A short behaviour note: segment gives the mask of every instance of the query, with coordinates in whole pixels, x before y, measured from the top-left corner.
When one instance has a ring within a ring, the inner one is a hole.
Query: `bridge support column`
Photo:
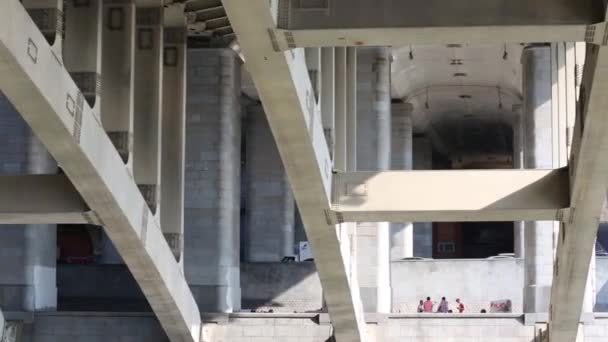
[[[240,148],[241,144],[240,83],[240,65],[234,52],[229,49],[196,49],[188,52],[186,172],[184,258],[185,273],[191,289],[201,311],[212,312],[228,312],[239,311],[241,302],[240,287]]]
[[[532,168],[549,169],[554,167],[552,134],[553,128],[553,121],[551,102],[552,95],[551,64],[551,48],[547,46],[531,46],[524,50],[522,58],[523,72],[524,122],[524,168]],[[525,313],[545,313],[549,312],[550,291],[553,277],[553,221],[526,221],[525,226],[524,238],[525,252],[525,276],[524,309]]]
[[[412,170],[412,148],[413,144],[411,115],[412,105],[405,103],[392,104],[391,153],[391,169],[396,170]],[[403,223],[391,223],[391,260],[400,260],[400,259],[414,256],[414,234],[412,221]]]

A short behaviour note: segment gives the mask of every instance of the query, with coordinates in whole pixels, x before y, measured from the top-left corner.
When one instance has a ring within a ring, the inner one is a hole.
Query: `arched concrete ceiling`
[[[413,117],[415,131],[419,133],[426,132],[430,126],[445,120],[450,121],[461,118],[483,121],[488,121],[509,123],[513,112],[521,103],[521,70],[520,59],[523,48],[520,44],[500,44],[484,45],[453,44],[449,45],[406,46],[393,49],[392,80],[392,95],[394,99],[399,99],[412,104],[414,108]]]

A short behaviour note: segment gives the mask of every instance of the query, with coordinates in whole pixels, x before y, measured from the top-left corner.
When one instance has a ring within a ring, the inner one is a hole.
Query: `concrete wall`
[[[295,203],[283,165],[265,114],[261,105],[255,105],[248,108],[247,114],[245,143],[246,147],[245,170],[246,212],[245,216],[246,220],[242,239],[245,253],[244,260],[250,262],[280,262],[284,256],[294,256],[294,237]]]
[[[393,312],[415,313],[419,300],[429,296],[435,301],[439,302],[444,295],[453,307],[456,298],[461,298],[465,304],[466,312],[478,314],[483,307],[489,311],[490,302],[496,300],[511,299],[513,312],[522,313],[524,277],[524,263],[522,259],[477,260],[469,259],[461,259],[459,260],[432,260],[396,261],[391,264],[391,270],[393,294]]]
[[[254,309],[260,311],[289,312],[306,312],[319,310],[322,306],[322,290],[315,264],[310,261],[300,263],[242,263],[240,272],[242,295],[242,306],[244,310]],[[57,268],[57,284],[59,296],[59,311],[90,311],[135,312],[150,311],[149,306],[139,287],[125,265],[75,265],[59,264]]]
[[[325,342],[330,341],[332,328],[328,321],[323,322],[319,322],[316,316],[295,315],[285,316],[270,315],[266,317],[262,316],[256,317],[247,317],[247,315],[239,315],[239,317],[231,317],[228,322],[212,323],[206,323],[203,327],[203,341],[208,342],[318,342]]]
[[[602,257],[598,256],[596,259],[596,282],[595,286],[596,290],[596,300],[594,308],[594,311],[599,312],[608,312],[608,257]]]
[[[131,274],[126,265],[82,265],[60,264],[57,267],[57,281],[59,310],[64,311],[133,311],[138,312],[151,310],[146,299]]]
[[[535,326],[525,326],[520,318],[498,317],[494,318],[399,318],[389,319],[386,325],[377,329],[376,340],[386,342],[412,342],[416,341],[445,342],[534,342]]]
[[[539,330],[545,328],[542,324],[534,325],[525,325],[521,316],[488,314],[484,317],[478,316],[434,315],[386,316],[376,322],[368,322],[367,328],[370,334],[369,342],[534,342]],[[130,314],[112,315],[105,313],[54,313],[35,316],[34,323],[27,323],[22,326],[20,342],[104,342],[108,341],[125,342],[169,342],[156,319],[150,314]],[[331,342],[332,328],[326,314],[239,314],[212,318],[204,318],[202,342]],[[585,323],[583,327],[584,337],[580,342],[604,342],[608,334],[608,318],[596,317],[594,321]]]
[[[33,323],[22,325],[22,339],[18,342],[110,342],[169,342],[157,319],[151,314],[124,314],[92,313],[51,313],[42,315],[36,315]]]
[[[322,290],[315,264],[311,262],[303,262],[299,263],[249,263],[241,264],[242,309],[255,309],[261,311],[267,311],[271,309],[275,312],[303,312],[319,310],[322,306]]]

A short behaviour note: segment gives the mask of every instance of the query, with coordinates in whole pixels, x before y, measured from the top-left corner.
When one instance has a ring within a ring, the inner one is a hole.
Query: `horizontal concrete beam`
[[[336,220],[343,222],[378,222],[389,221],[393,222],[490,221],[535,220],[559,220],[560,210],[569,207],[569,186],[568,173],[566,169],[556,170],[460,170],[438,171],[397,171],[340,173],[334,176],[333,197],[332,209]]]
[[[0,89],[11,102],[58,163],[102,225],[141,288],[171,342],[194,342],[199,340],[201,323],[198,309],[184,276],[163,236],[157,220],[151,213],[131,175],[94,113],[85,101],[84,97],[21,4],[18,0],[1,0],[0,8]]]
[[[67,177],[63,175],[23,175],[13,176],[1,175],[0,181],[0,224],[47,224],[51,223],[62,224],[82,224],[89,223],[96,224],[94,215],[88,212],[88,207]]]
[[[603,21],[603,4],[601,0],[542,0],[531,2],[527,0],[471,0],[463,2],[447,2],[443,0],[379,1],[359,0],[314,1],[314,6],[298,1],[283,1],[285,7],[279,10],[276,35],[287,38],[283,48],[323,46],[396,46],[411,44],[438,44],[461,43],[584,41],[587,25]]]

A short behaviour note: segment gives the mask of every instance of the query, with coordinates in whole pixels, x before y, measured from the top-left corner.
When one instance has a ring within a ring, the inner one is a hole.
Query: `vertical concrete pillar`
[[[135,53],[136,34],[135,6],[134,1],[126,1],[118,2],[104,1],[103,16],[102,72],[101,83],[102,90],[101,105],[101,120],[105,130],[125,163],[132,171],[133,163],[131,156],[133,150],[134,108],[134,93],[135,65],[134,61]]]
[[[432,258],[433,254],[433,247],[432,243],[433,239],[433,235],[432,223],[428,222],[416,222],[413,224],[414,228],[414,257]],[[425,137],[413,137],[413,166],[414,170],[431,170],[433,166],[432,163],[432,153],[433,151],[432,144],[429,138]]]
[[[518,109],[516,114],[514,116],[512,124],[513,138],[513,169],[523,169],[523,159],[524,155],[523,150],[523,136],[524,138],[523,129],[523,121],[521,115],[521,109]],[[514,254],[516,258],[524,258],[524,221],[514,221]]]
[[[412,170],[413,161],[412,154],[413,143],[411,114],[413,109],[412,105],[408,103],[393,103],[392,108],[391,139],[391,169],[396,170]],[[398,260],[409,257],[413,257],[414,239],[413,225],[410,221],[405,223],[391,223],[391,260]]]
[[[7,311],[48,311],[57,309],[56,268],[56,225],[29,225],[23,226],[7,225],[0,228],[0,269],[4,271],[0,273],[0,306]],[[27,124],[0,91],[0,173],[7,175],[32,174],[53,174],[57,172],[57,165],[44,146],[35,136]]]
[[[102,53],[102,29],[103,9],[102,0],[81,1],[77,0],[67,0],[64,5],[65,15],[65,37],[63,49],[63,59],[67,69],[88,103],[93,109],[95,115],[99,115],[101,83]]]
[[[376,59],[372,67],[376,78],[373,87],[374,98],[373,107],[377,122],[377,167],[379,171],[385,171],[391,169],[391,93],[390,68],[391,60],[389,48],[378,48]],[[389,222],[382,222],[378,224],[377,246],[378,260],[378,272],[377,276],[378,280],[377,311],[383,313],[390,313],[392,308],[391,302],[392,294],[390,280],[390,245],[391,239]]]
[[[62,52],[64,25],[64,0],[22,0],[21,2],[28,13],[48,42],[51,46],[52,51],[57,59],[57,60],[62,61]]]
[[[320,95],[322,83],[321,76],[320,77],[321,71],[321,48],[316,47],[312,48],[305,48],[305,58],[307,66],[312,87],[315,94],[316,99],[318,100]]]
[[[243,240],[245,244],[245,260],[251,262],[280,262],[284,256],[294,256],[294,234],[295,204],[287,176],[265,114],[262,105],[250,106],[247,113],[246,140],[246,162],[247,208],[245,229],[246,235]]]
[[[334,149],[335,133],[335,102],[336,88],[335,47],[326,47],[321,49],[321,94],[320,98],[322,119],[324,131],[331,158],[335,155]]]
[[[240,162],[241,131],[240,112],[240,65],[234,52],[229,49],[189,49],[188,54],[186,153],[184,256],[185,275],[201,312],[232,312],[240,309]]]
[[[346,48],[340,47],[336,47],[335,50],[335,130],[334,153],[334,169],[340,172],[346,171],[347,167],[347,109],[347,57]]]
[[[531,169],[549,169],[555,166],[553,132],[554,118],[552,112],[551,46],[540,45],[527,47],[524,51],[522,57],[524,112],[525,127],[524,134],[524,168]],[[545,313],[549,311],[550,292],[553,274],[553,245],[554,225],[553,221],[527,221],[525,225],[525,273],[524,312],[529,313]]]
[[[353,47],[346,48],[346,171],[357,171],[357,49]]]
[[[357,130],[358,126],[357,122],[358,118],[357,105],[358,97],[357,92],[358,88],[357,77],[358,68],[357,49],[353,47],[349,47],[345,49],[345,60],[342,60],[345,70],[345,129],[346,133],[345,158],[345,171],[350,172],[357,171]],[[353,298],[356,298],[355,305],[361,305],[358,282],[357,281],[357,261],[358,253],[357,238],[358,234],[356,222],[348,222],[339,225],[337,228],[343,255],[345,260],[345,267],[348,271],[350,283],[352,284],[351,289],[356,288],[353,292]]]
[[[153,213],[156,214],[159,203],[161,138],[163,68],[162,64],[163,56],[163,7],[138,7],[136,11],[136,37],[135,70],[134,119],[134,144],[133,153],[134,157],[133,172],[134,178],[139,187],[142,194]]]
[[[163,77],[163,95],[161,153],[161,204],[160,210],[161,220],[161,228],[165,237],[177,260],[180,260],[183,248],[183,233],[185,149],[186,69],[187,37],[185,17],[180,12],[175,15],[178,19],[181,14],[183,21],[169,24],[164,28]],[[181,7],[174,6],[170,10],[181,10]]]
[[[390,76],[390,64],[388,48],[375,48],[373,49],[358,49],[357,92],[357,171],[371,171],[386,170],[390,169],[391,121]],[[357,223],[357,265],[362,301],[366,312],[391,312],[390,262],[390,223],[368,223]]]

